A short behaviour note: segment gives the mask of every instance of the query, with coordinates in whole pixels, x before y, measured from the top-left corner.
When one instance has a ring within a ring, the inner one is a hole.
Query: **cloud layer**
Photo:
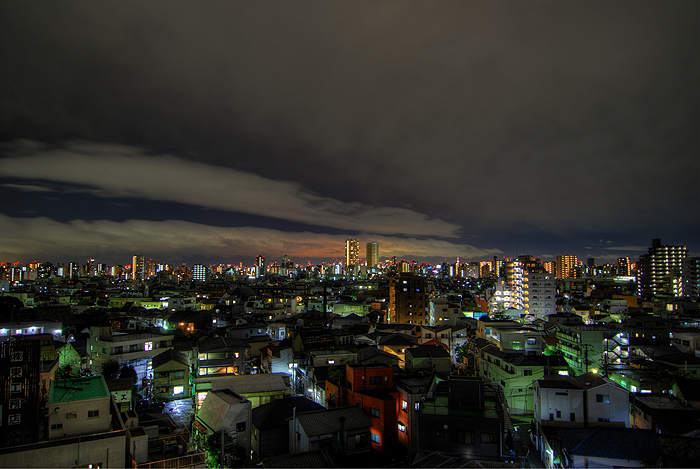
[[[256,254],[266,255],[270,260],[279,259],[284,255],[290,255],[294,261],[303,263],[309,260],[340,258],[344,256],[344,237],[310,232],[290,232],[254,227],[216,227],[179,220],[154,221],[134,220],[119,222],[104,220],[75,220],[64,223],[44,217],[30,218],[12,218],[0,214],[0,241],[2,261],[19,259],[26,260],[78,261],[91,256],[104,263],[125,263],[132,254],[143,253],[161,262],[176,263],[180,261],[235,263],[245,257],[249,262]],[[437,240],[375,236],[370,238],[379,242],[381,257],[395,256],[409,259],[431,257],[438,252],[449,258],[461,257],[475,259],[488,258],[501,253],[495,249],[480,249],[469,245]],[[360,235],[363,241],[371,240],[367,235]]]
[[[3,159],[0,168],[0,177],[70,184],[86,187],[103,197],[127,197],[148,200],[168,201],[228,211],[245,213],[287,220],[316,226],[374,233],[445,237],[456,237],[459,232],[458,226],[405,208],[373,206],[314,195],[298,183],[274,180],[234,169],[215,166],[165,155],[147,155],[138,149],[120,145],[103,145],[80,143],[58,148],[45,148],[35,142],[22,142],[8,147],[5,152],[15,156]],[[22,186],[14,184],[24,190],[38,190],[36,184]]]

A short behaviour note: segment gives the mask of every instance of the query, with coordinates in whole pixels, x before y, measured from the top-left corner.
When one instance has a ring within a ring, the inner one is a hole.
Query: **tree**
[[[72,366],[68,364],[67,364],[60,367],[59,366],[58,375],[59,379],[66,379],[71,377],[72,375]]]
[[[112,359],[106,361],[102,366],[102,374],[106,380],[113,380],[118,378],[120,373],[120,366],[118,362]]]
[[[133,384],[136,384],[138,377],[134,367],[132,366],[124,365],[119,371],[119,378],[131,378],[133,382]]]

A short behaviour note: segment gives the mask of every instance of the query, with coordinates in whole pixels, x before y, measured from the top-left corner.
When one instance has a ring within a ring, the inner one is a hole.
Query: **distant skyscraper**
[[[369,268],[373,268],[377,266],[379,262],[379,251],[378,242],[375,241],[368,243],[367,242],[366,247],[367,265]]]
[[[346,267],[351,266],[355,266],[359,265],[359,240],[355,239],[347,239],[345,242],[345,263]]]
[[[575,277],[576,273],[575,268],[578,264],[578,260],[576,255],[557,255],[556,258],[556,278],[563,279]]]
[[[263,277],[265,274],[265,259],[264,255],[258,255],[257,257],[256,255],[255,273],[255,277],[258,278]]]
[[[132,259],[132,280],[143,280],[145,275],[145,264],[143,255],[134,255]]]
[[[654,239],[652,245],[647,254],[641,256],[637,266],[637,279],[638,295],[642,297],[664,296],[683,297],[682,267],[684,262],[688,255],[686,246],[663,246],[660,239]]]

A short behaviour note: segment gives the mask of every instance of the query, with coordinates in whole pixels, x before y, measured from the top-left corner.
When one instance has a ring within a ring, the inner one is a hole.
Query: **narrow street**
[[[530,428],[530,420],[525,420],[517,419],[513,418],[512,422],[515,428],[514,442],[516,455],[524,468],[544,468],[544,465],[541,460],[538,452],[535,448],[530,438],[528,431]]]

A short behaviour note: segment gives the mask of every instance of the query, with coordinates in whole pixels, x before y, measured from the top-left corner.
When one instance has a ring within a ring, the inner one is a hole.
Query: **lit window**
[[[173,393],[174,397],[176,395],[183,394],[184,392],[184,386],[174,386],[173,389]]]
[[[403,423],[399,422],[398,425],[399,432],[400,431],[405,433],[406,431],[406,427]]]
[[[406,411],[407,411],[408,406],[408,402],[406,400],[402,400],[402,403],[401,410],[405,412]]]
[[[377,444],[380,444],[380,435],[374,433],[370,433],[371,441]]]
[[[151,351],[153,347],[153,343],[151,342],[147,342],[144,344],[145,346],[144,350],[147,351]]]

